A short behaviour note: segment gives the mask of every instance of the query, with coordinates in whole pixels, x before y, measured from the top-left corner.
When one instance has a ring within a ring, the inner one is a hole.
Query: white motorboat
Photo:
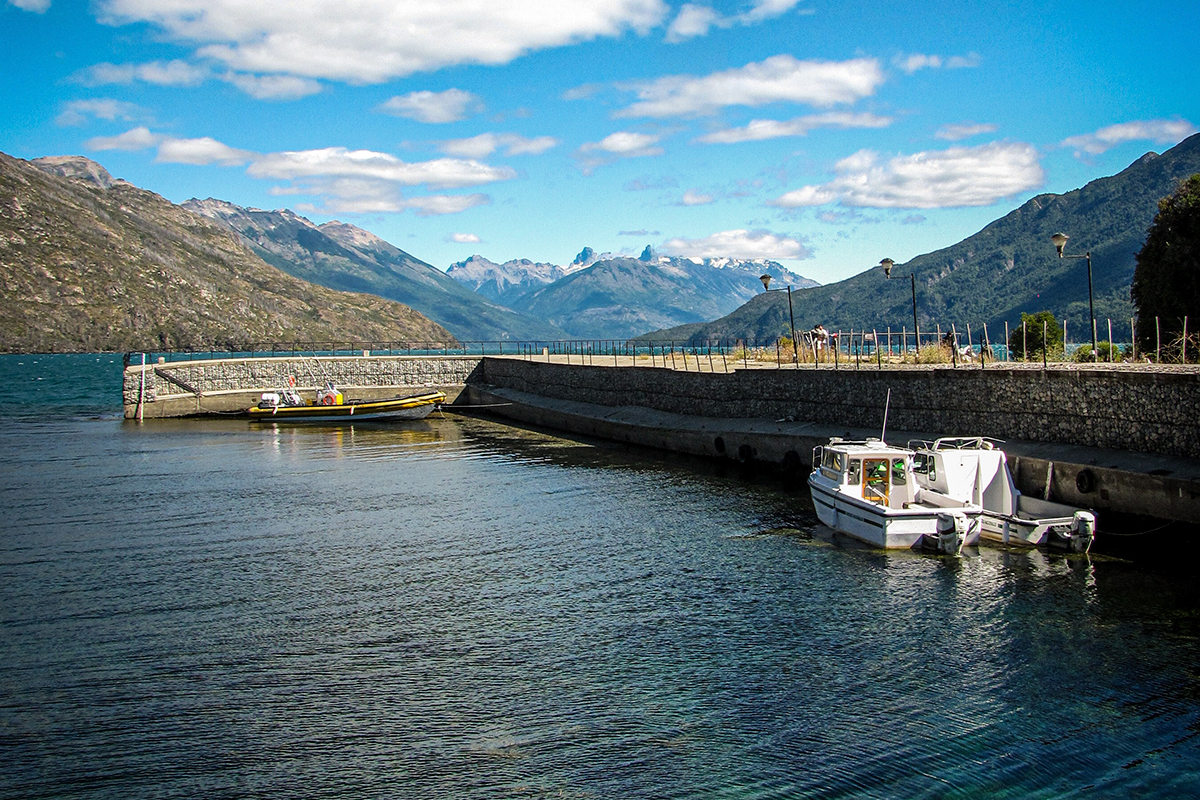
[[[914,481],[921,491],[933,490],[981,507],[982,539],[1006,544],[1052,547],[1086,553],[1090,549],[1096,533],[1096,514],[1092,511],[1025,495],[1017,489],[999,442],[983,437],[942,437],[933,442],[908,443],[914,454]]]
[[[977,543],[980,533],[982,508],[979,504],[955,497],[937,487],[918,485],[914,471],[914,451],[872,439],[856,442],[833,438],[828,444],[813,449],[813,470],[808,480],[818,518],[828,527],[874,546],[889,549],[925,547],[956,555],[964,545]]]

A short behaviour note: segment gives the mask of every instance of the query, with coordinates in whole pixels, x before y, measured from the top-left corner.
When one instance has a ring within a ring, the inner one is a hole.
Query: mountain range
[[[455,341],[448,331],[406,306],[373,295],[338,292],[298,280],[269,265],[224,228],[131,183],[113,179],[102,166],[80,157],[55,157],[25,161],[0,153],[0,350],[12,352],[87,351],[229,347],[301,341]]]
[[[779,284],[789,284],[798,288],[818,286],[816,282],[791,272],[776,262],[762,259],[681,258],[657,256],[648,245],[639,258],[615,257],[585,247],[570,265],[535,264],[525,259],[496,264],[477,255],[451,267],[448,274],[528,316],[547,320],[577,339],[626,339],[656,328],[712,319],[734,310],[762,290],[761,276],[767,274]]]
[[[564,266],[525,259],[517,259],[498,264],[480,255],[473,255],[467,259],[450,265],[447,274],[472,290],[497,303],[505,304],[530,291],[550,284],[568,275],[586,268],[592,264],[612,257],[611,253],[597,254],[591,247],[585,247],[569,265]]]
[[[1157,210],[1158,201],[1173,192],[1180,181],[1200,171],[1200,133],[1159,154],[1147,153],[1117,175],[1101,178],[1069,193],[1038,195],[961,242],[894,266],[890,281],[878,267],[839,282],[793,293],[792,300],[797,328],[809,329],[818,321],[830,329],[912,329],[912,275],[915,279],[917,315],[923,331],[970,325],[977,332],[987,323],[991,341],[1001,341],[1004,324],[1019,325],[1021,314],[1047,310],[1068,323],[1068,337],[1075,342],[1088,338],[1089,282],[1086,254],[1090,254],[1092,295],[1101,338],[1111,318],[1115,333],[1127,340],[1133,308],[1129,297],[1136,256]],[[779,293],[761,294],[729,315],[710,322],[671,327],[646,334],[643,339],[693,341],[773,338],[789,330],[788,298]],[[1049,237],[1057,231],[1070,235],[1065,258],[1058,257]]]
[[[212,220],[238,235],[261,259],[295,277],[334,289],[369,293],[407,304],[452,332],[461,341],[523,340],[567,338],[565,332],[542,320],[530,318],[492,302],[436,268],[360,228],[336,221],[318,225],[289,210],[260,210],[210,198],[205,200],[189,199],[181,207]]]
[[[912,284],[922,329],[989,325],[996,341],[1005,322],[1018,325],[1021,313],[1047,310],[1068,321],[1072,340],[1086,337],[1090,287],[1083,253],[1089,254],[1096,318],[1127,332],[1134,260],[1161,199],[1172,192],[1180,180],[1200,171],[1200,134],[1163,153],[1148,153],[1117,175],[1099,179],[1069,193],[1039,195],[961,242],[895,266],[890,282],[879,267],[823,287],[770,261],[661,257],[648,248],[637,259],[585,249],[567,266],[520,259],[498,264],[477,254],[443,272],[362,229],[337,221],[318,225],[289,210],[263,211],[209,198],[179,205],[109,175],[100,165],[81,157],[42,158],[29,162],[0,154],[0,350],[117,350],[324,339],[466,341],[648,338],[668,340],[770,339],[789,330],[788,294],[762,291],[759,275],[772,274],[774,288],[789,284],[797,327],[898,329],[912,326]],[[1066,258],[1058,259],[1048,237],[1059,230],[1071,235]]]

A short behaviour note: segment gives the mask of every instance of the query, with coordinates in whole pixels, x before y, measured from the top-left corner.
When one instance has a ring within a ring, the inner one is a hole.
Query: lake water
[[[874,552],[833,541],[818,528],[806,490],[694,461],[553,436],[452,415],[406,426],[326,428],[257,426],[232,420],[130,423],[120,419],[120,359],[109,356],[0,356],[0,376],[12,399],[0,427],[0,798],[565,798],[1200,797],[1200,592],[1191,569],[1171,573],[1115,560],[981,548],[965,559]]]

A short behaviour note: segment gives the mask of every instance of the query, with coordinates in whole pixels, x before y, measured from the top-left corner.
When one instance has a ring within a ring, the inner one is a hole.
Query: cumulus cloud
[[[997,128],[996,124],[979,124],[967,122],[958,124],[947,124],[936,132],[936,138],[951,141],[956,141],[986,133],[996,132]]]
[[[86,145],[89,149],[134,151],[157,148],[156,161],[197,165],[218,164],[228,166],[247,164],[247,174],[256,178],[289,181],[268,191],[274,195],[308,195],[326,197],[324,211],[357,213],[414,211],[421,216],[455,213],[492,202],[486,194],[404,196],[402,188],[413,187],[440,189],[476,186],[517,177],[515,171],[470,160],[446,158],[423,162],[405,162],[387,153],[333,147],[315,150],[260,154],[231,147],[209,137],[185,139],[154,133],[142,125],[115,137],[99,137],[89,140]]]
[[[451,140],[441,143],[440,150],[447,155],[466,158],[483,158],[502,148],[507,156],[524,155],[539,155],[555,147],[560,143],[556,137],[542,136],[529,138],[513,133],[489,133],[463,139]]]
[[[910,75],[922,69],[938,69],[944,67],[948,69],[955,69],[977,67],[981,62],[981,57],[976,52],[963,56],[944,57],[939,55],[913,53],[911,54],[899,54],[893,58],[893,64],[904,72]]]
[[[104,98],[71,101],[65,104],[62,111],[56,119],[57,124],[64,126],[76,126],[85,124],[90,117],[111,121],[118,120],[130,121],[147,115],[143,109],[132,103]]]
[[[48,10],[51,4],[50,0],[8,0],[9,4],[21,9],[37,13],[43,13]]]
[[[839,62],[825,61],[802,61],[785,54],[771,57],[763,61],[701,77],[685,75],[667,76],[649,83],[626,86],[637,93],[639,101],[616,113],[617,117],[667,117],[708,115],[730,106],[759,106],[775,102],[789,102],[823,106],[854,102],[873,93],[884,79],[877,60],[865,58]]]
[[[884,161],[875,151],[862,150],[835,165],[836,178],[827,184],[806,186],[777,198],[769,204],[783,208],[794,208],[839,202],[847,206],[883,208],[927,208],[983,206],[1042,185],[1044,177],[1036,149],[1026,143],[994,143],[973,148],[960,147],[896,157]]]
[[[162,163],[176,163],[198,165],[216,164],[230,166],[245,164],[257,156],[253,152],[233,148],[209,137],[186,139],[154,133],[143,125],[113,137],[95,137],[85,142],[85,147],[99,151],[111,150],[134,151],[157,148],[155,161]]]
[[[723,16],[710,7],[691,4],[684,4],[668,28],[665,41],[676,43],[707,34],[712,27],[727,29],[739,25],[750,25],[781,16],[795,7],[800,0],[755,0],[750,9],[743,13],[730,16]]]
[[[407,118],[426,123],[446,123],[460,121],[482,110],[483,106],[481,99],[469,92],[453,88],[441,92],[417,91],[401,96],[395,96],[379,106],[379,110],[394,116]]]
[[[765,120],[753,120],[745,126],[716,131],[697,138],[697,142],[728,144],[788,137],[805,136],[811,130],[818,128],[881,128],[890,126],[895,119],[868,113],[828,112],[798,117],[788,121]]]
[[[732,258],[749,259],[792,260],[808,258],[813,254],[808,247],[796,239],[764,230],[742,230],[723,231],[698,239],[673,238],[664,243],[658,250],[666,255],[700,258]]]
[[[446,238],[446,242],[462,244],[477,244],[482,242],[481,238],[475,234],[463,233],[452,233]]]
[[[199,85],[210,77],[211,71],[206,67],[178,59],[169,61],[154,61],[137,64],[114,64],[106,62],[93,65],[82,72],[77,78],[86,85],[129,84],[138,81],[155,85],[188,87]]]
[[[330,147],[321,149],[302,151],[289,151],[266,154],[255,159],[248,171],[252,177],[283,179],[297,179],[317,176],[347,178],[371,178],[405,186],[426,185],[435,188],[458,188],[481,185],[517,177],[514,170],[504,167],[495,167],[473,160],[443,158],[422,162],[405,162],[389,154],[364,150],[352,150],[342,147]]]
[[[187,139],[168,137],[159,142],[156,160],[160,162],[199,165],[218,164],[228,166],[242,165],[256,156],[251,152],[230,147],[209,137]]]
[[[669,10],[663,0],[576,0],[562,4],[499,2],[446,3],[442,0],[356,0],[350,13],[344,0],[293,0],[287,3],[250,3],[234,0],[99,0],[100,21],[113,25],[144,23],[154,26],[168,39],[198,45],[197,56],[217,60],[236,72],[288,75],[360,83],[380,83],[415,73],[461,64],[503,65],[527,53],[604,37],[617,37],[630,31],[643,35],[664,20]]]
[[[1136,121],[1109,126],[1092,133],[1069,137],[1060,144],[1064,147],[1074,148],[1076,157],[1100,154],[1124,142],[1144,140],[1156,143],[1173,145],[1197,131],[1196,126],[1184,119],[1179,118],[1170,120],[1152,120]]]
[[[655,135],[635,132],[622,131],[611,134],[599,142],[591,143],[586,143],[580,147],[581,152],[601,151],[622,157],[630,157],[658,155],[663,152],[662,148],[656,146],[661,137]]]
[[[420,216],[431,216],[460,213],[474,207],[490,204],[492,199],[486,194],[477,193],[468,195],[433,195],[414,198],[405,201],[405,207],[412,209]]]
[[[230,72],[223,75],[222,79],[238,88],[255,99],[266,100],[293,100],[321,92],[321,84],[315,80],[288,75],[257,75]]]
[[[687,206],[693,206],[711,204],[715,199],[713,195],[701,192],[693,189],[688,189],[684,194],[680,201],[680,205]]]
[[[96,137],[85,142],[85,147],[91,150],[102,151],[114,150],[125,151],[138,151],[154,147],[164,138],[152,132],[145,126],[139,126],[114,137]]]

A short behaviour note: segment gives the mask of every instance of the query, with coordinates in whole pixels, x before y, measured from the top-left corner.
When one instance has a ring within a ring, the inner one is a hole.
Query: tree
[[[1148,231],[1146,242],[1136,256],[1136,266],[1130,293],[1138,316],[1138,343],[1142,352],[1153,353],[1156,346],[1156,317],[1161,334],[1161,342],[1164,348],[1170,343],[1175,347],[1182,334],[1185,315],[1188,321],[1189,335],[1200,327],[1200,174],[1195,174],[1181,182],[1173,194],[1159,202],[1158,211]]]
[[[1008,346],[1012,358],[1025,360],[1030,359],[1041,359],[1043,349],[1048,346],[1047,356],[1060,350],[1064,347],[1062,326],[1049,310],[1033,314],[1021,313],[1021,324],[1010,331]],[[1045,342],[1043,342],[1043,333],[1045,329]]]

